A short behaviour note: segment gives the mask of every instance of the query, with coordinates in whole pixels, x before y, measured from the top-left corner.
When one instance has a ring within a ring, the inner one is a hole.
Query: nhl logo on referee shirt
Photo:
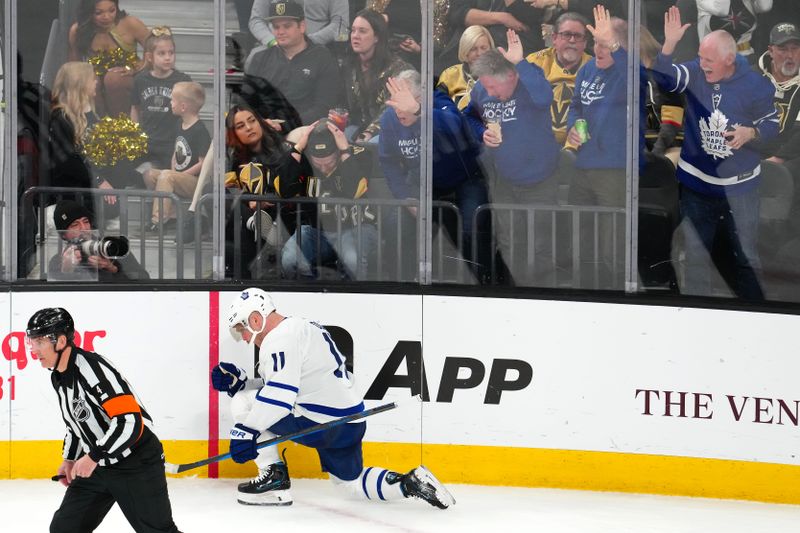
[[[83,398],[77,398],[72,400],[72,412],[74,419],[78,422],[82,422],[88,419],[90,415],[90,412]]]

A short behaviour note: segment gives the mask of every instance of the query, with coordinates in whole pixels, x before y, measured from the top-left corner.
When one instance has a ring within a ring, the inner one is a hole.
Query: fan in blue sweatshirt
[[[504,57],[500,52],[492,51],[490,55],[477,63],[479,73],[488,71],[488,75],[476,75],[480,79],[472,89],[470,103],[464,111],[477,137],[483,139],[487,128],[486,123],[499,119],[503,142],[489,146],[495,170],[499,178],[515,185],[527,185],[547,180],[557,168],[560,148],[553,135],[550,111],[553,99],[552,88],[541,68],[526,61],[503,63]],[[489,69],[481,70],[481,65],[487,65]],[[504,66],[512,70],[504,70]]]
[[[628,110],[628,23],[620,18],[613,17],[599,4],[594,11],[594,25],[586,26],[594,38],[594,56],[577,73],[574,93],[569,110],[566,149],[577,150],[574,172],[569,190],[569,204],[620,208],[626,205],[627,130],[629,125]],[[581,225],[582,246],[588,246],[595,239],[594,232],[598,231],[600,261],[585,261],[590,268],[598,268],[601,286],[617,290],[622,287],[624,272],[624,256],[614,244],[622,237],[620,224],[607,215],[602,215],[596,223]],[[639,108],[641,127],[645,124],[645,88],[646,76],[640,65],[641,82],[639,89],[642,104]],[[574,125],[578,119],[586,120],[589,139],[582,139]],[[637,133],[640,155],[645,145],[642,127]],[[585,259],[591,254],[584,254]]]
[[[569,108],[566,149],[577,150],[575,165],[580,171],[574,177],[570,192],[570,203],[615,207],[625,206],[627,151],[626,133],[628,128],[628,94],[627,90],[629,58],[627,50],[628,23],[611,15],[599,5],[595,15],[595,26],[588,26],[593,35],[595,56],[580,69],[576,77],[574,94]],[[645,86],[647,78],[644,68],[640,65],[640,129],[638,139],[640,155],[644,147],[643,128],[645,124]],[[581,118],[587,122],[588,140],[581,139],[575,128],[575,122]],[[645,160],[640,157],[640,165]]]
[[[453,195],[462,217],[462,253],[480,273],[485,260],[479,257],[471,257],[472,227],[474,212],[478,206],[487,202],[485,183],[478,162],[480,147],[465,119],[447,94],[437,89],[433,95],[432,126],[432,154],[433,170],[432,183],[434,200]],[[419,198],[421,134],[420,75],[414,71],[404,71],[399,74],[397,79],[392,78],[387,85],[391,95],[380,121],[379,160],[388,185],[394,196],[399,199],[414,199]],[[482,235],[479,239],[479,252],[483,252]]]
[[[480,175],[477,159],[481,148],[469,129],[465,127],[464,118],[448,95],[438,89],[434,91],[433,112],[433,188],[444,191],[452,190],[465,181]],[[396,111],[389,105],[381,117],[381,139],[379,145],[379,159],[387,182],[394,196],[399,199],[418,198],[419,194],[420,172],[421,122],[417,120],[409,126],[405,126],[401,123]]]
[[[471,100],[464,112],[478,137],[482,139],[486,150],[486,166],[493,169],[495,176],[490,182],[490,195],[496,222],[493,226],[496,233],[498,249],[511,277],[508,281],[520,285],[551,285],[554,279],[551,213],[544,209],[529,211],[525,208],[509,208],[506,204],[518,206],[552,206],[557,204],[558,181],[553,178],[558,166],[560,148],[553,133],[550,109],[553,101],[553,89],[540,67],[525,61],[520,38],[511,30],[507,31],[508,49],[489,50],[474,62],[471,71],[478,80],[471,92]],[[535,230],[528,235],[527,228],[531,221]]]

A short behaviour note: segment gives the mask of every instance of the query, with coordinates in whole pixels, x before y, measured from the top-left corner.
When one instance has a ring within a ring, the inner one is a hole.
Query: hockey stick
[[[258,449],[274,445],[328,429],[339,425],[362,419],[377,414],[394,409],[404,402],[396,401],[365,410],[357,414],[350,415],[323,423],[292,433],[280,436],[258,443],[256,447]],[[183,472],[227,459],[231,457],[230,453],[226,453],[204,459],[196,462],[183,464],[173,464],[165,461],[165,472],[171,474],[175,474]],[[419,395],[412,398],[419,400]]]

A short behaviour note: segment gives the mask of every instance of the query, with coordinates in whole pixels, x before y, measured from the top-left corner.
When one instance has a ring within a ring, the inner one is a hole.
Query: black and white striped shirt
[[[88,352],[73,346],[71,350],[69,363],[64,372],[53,371],[51,379],[58,396],[59,404],[66,427],[63,449],[63,459],[75,460],[86,453],[101,466],[111,465],[130,455],[145,432],[149,432],[152,420],[126,380],[108,360],[96,353]]]

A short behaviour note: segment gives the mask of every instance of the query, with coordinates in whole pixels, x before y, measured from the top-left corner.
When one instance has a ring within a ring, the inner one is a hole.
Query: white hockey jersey
[[[259,375],[263,378],[264,384],[256,395],[256,401],[245,422],[246,426],[263,431],[287,415],[302,416],[322,424],[336,418],[358,413],[364,410],[364,405],[345,366],[345,356],[339,352],[328,331],[318,324],[298,317],[287,317],[274,329],[267,334],[260,349]]]

